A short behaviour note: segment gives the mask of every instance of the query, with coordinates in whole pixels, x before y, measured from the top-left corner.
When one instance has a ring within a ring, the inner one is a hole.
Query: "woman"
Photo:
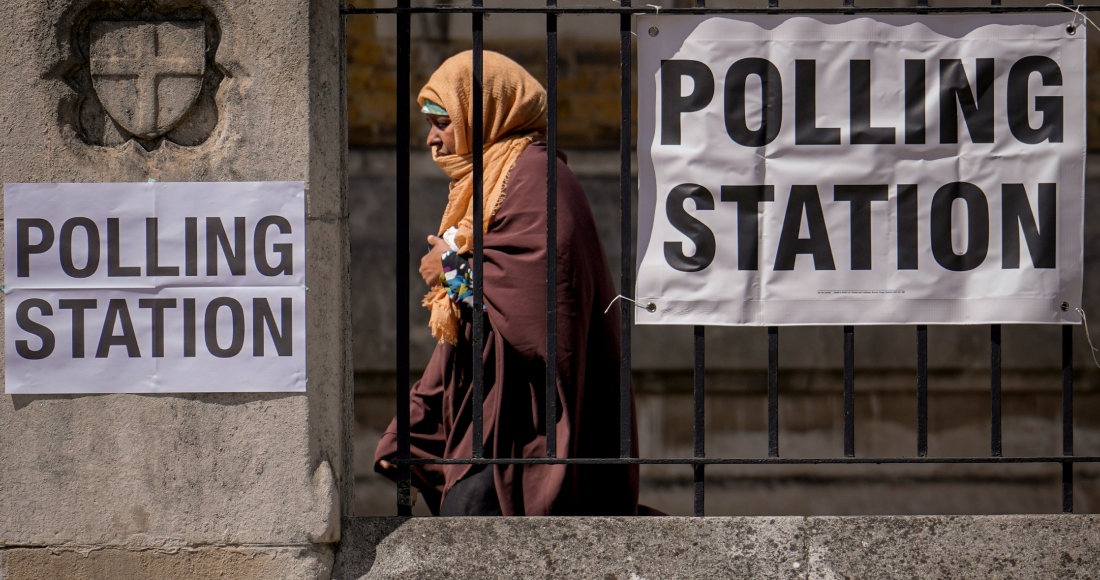
[[[542,86],[518,64],[495,52],[483,52],[484,125],[484,223],[484,272],[471,272],[473,246],[472,55],[469,50],[444,61],[417,97],[431,127],[427,139],[435,161],[452,180],[438,236],[427,236],[432,249],[422,259],[420,272],[430,289],[423,304],[431,310],[430,328],[439,342],[421,378],[411,389],[411,438],[413,458],[470,458],[472,454],[472,278],[482,276],[485,307],[483,441],[486,458],[545,458],[545,371],[546,144],[540,141],[545,130],[546,94]],[[557,366],[558,417],[556,430],[558,457],[618,457],[619,316],[602,312],[616,294],[586,196],[560,154],[556,157],[558,181],[557,268],[558,343]],[[433,513],[441,515],[631,515],[637,512],[637,466],[572,466],[544,465],[420,465],[412,467],[413,483],[422,492]],[[393,479],[397,444],[396,419],[381,438],[375,457],[375,469]]]

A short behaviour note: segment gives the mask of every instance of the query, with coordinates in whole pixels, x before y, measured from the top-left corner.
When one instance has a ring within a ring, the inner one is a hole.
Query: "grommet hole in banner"
[[[1068,35],[1074,35],[1077,27],[1077,18],[1079,17],[1086,23],[1092,26],[1100,32],[1100,29],[1088,16],[1080,12],[1081,4],[1074,7],[1067,6],[1063,4],[1049,3],[1044,6],[1061,8],[1075,14],[1074,19],[1066,26],[1066,31]]]

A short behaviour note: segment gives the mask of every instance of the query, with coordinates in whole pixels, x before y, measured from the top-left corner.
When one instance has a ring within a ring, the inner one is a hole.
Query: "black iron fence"
[[[398,515],[411,515],[412,498],[410,466],[420,464],[672,464],[692,466],[694,474],[694,515],[704,516],[705,466],[710,465],[842,464],[1061,464],[1061,504],[1063,513],[1072,513],[1074,463],[1100,463],[1100,456],[1073,456],[1073,326],[1061,327],[1062,456],[1005,457],[1002,453],[1001,388],[1001,326],[990,325],[990,455],[981,457],[928,457],[928,330],[926,325],[916,325],[916,457],[855,457],[855,326],[843,326],[843,456],[827,458],[780,457],[779,448],[779,327],[768,327],[767,416],[768,458],[718,458],[705,456],[705,326],[693,328],[694,368],[693,458],[644,458],[632,456],[631,377],[631,302],[619,300],[621,326],[620,375],[620,455],[616,458],[557,458],[555,429],[546,429],[546,458],[485,458],[482,435],[484,306],[480,277],[476,277],[473,290],[473,453],[471,458],[426,459],[410,457],[409,271],[411,264],[407,243],[396,244],[397,361],[396,404],[398,455],[392,462],[398,466]],[[631,167],[632,104],[631,95],[632,16],[639,14],[874,14],[999,13],[1074,11],[1100,11],[1100,6],[1086,7],[1064,0],[1061,5],[1029,6],[1002,6],[1000,0],[990,0],[989,5],[957,6],[928,6],[928,0],[919,0],[911,7],[856,7],[853,0],[842,0],[842,5],[807,8],[781,8],[779,0],[768,0],[767,7],[706,7],[706,0],[694,0],[694,7],[679,8],[633,5],[631,0],[616,0],[615,5],[559,8],[557,0],[546,0],[546,7],[485,7],[482,0],[471,0],[464,6],[413,7],[410,0],[396,0],[395,6],[366,8],[346,7],[340,11],[346,16],[396,14],[396,72],[397,194],[396,229],[399,242],[410,238],[410,128],[404,120],[410,118],[411,15],[421,13],[472,15],[473,70],[473,126],[482,127],[482,67],[484,18],[490,14],[541,14],[546,16],[548,119],[547,150],[557,150],[558,99],[557,95],[558,17],[562,15],[609,14],[619,16],[620,102],[620,172],[619,176],[621,248],[620,289],[624,297],[633,298]],[[547,194],[546,341],[547,360],[555,360],[557,344],[556,291],[556,196]],[[473,223],[483,222],[482,131],[473,131]],[[556,424],[556,364],[546,364],[546,425]],[[473,271],[482,272],[482,229],[474,227]],[[556,163],[547,163],[547,192],[557,191]]]

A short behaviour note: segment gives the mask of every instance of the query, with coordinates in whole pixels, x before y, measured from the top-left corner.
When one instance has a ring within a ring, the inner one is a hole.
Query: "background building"
[[[361,16],[347,19],[349,160],[354,326],[356,515],[396,514],[394,485],[371,471],[375,443],[394,413],[395,350],[393,294],[395,134],[395,45],[393,16]],[[913,465],[909,466],[776,466],[708,467],[707,474],[707,515],[1059,513],[1059,466]],[[618,16],[585,15],[559,18],[559,141],[589,195],[616,280],[618,272],[619,73]],[[825,457],[842,455],[842,336],[840,327],[783,328],[780,333],[780,452],[782,456]],[[929,328],[929,454],[936,456],[983,456],[990,452],[989,326],[941,327]],[[862,327],[856,329],[856,456],[916,456],[915,330],[911,327]],[[767,455],[766,396],[767,341],[764,328],[707,328],[707,456],[762,457]],[[1061,454],[1060,341],[1057,327],[1005,327],[1003,339],[1003,452],[1005,456]],[[690,457],[692,453],[692,343],[690,327],[639,327],[634,330],[633,364],[642,457]],[[434,232],[446,200],[447,182],[423,145],[427,125],[416,110],[408,121],[413,128],[411,253],[415,260],[424,252],[423,236]],[[413,15],[413,95],[443,59],[470,46],[469,15]],[[485,47],[511,56],[543,81],[546,73],[545,17],[495,14],[485,20]],[[1095,455],[1100,449],[1100,373],[1089,354],[1084,329],[1076,329],[1075,452]],[[689,466],[642,466],[642,502],[674,515],[692,514],[692,472]],[[1100,206],[1087,203],[1084,306],[1100,320]],[[417,306],[424,287],[415,271],[411,271],[414,378],[435,346],[427,331],[427,311]],[[1089,149],[1100,149],[1100,42],[1089,41]],[[1075,473],[1075,503],[1078,513],[1100,511],[1100,468],[1078,463]],[[1100,188],[1100,161],[1088,165],[1088,199]],[[766,0],[743,2],[708,0],[708,6],[767,6]],[[485,5],[544,6],[539,0],[486,1]],[[862,1],[859,6],[905,6],[916,1]],[[613,0],[559,0],[559,6],[590,5]],[[664,1],[661,6],[693,7],[694,0]],[[1044,5],[1046,1],[1003,1],[1005,5]],[[979,5],[983,2],[933,2],[937,5]],[[783,7],[820,5],[783,0]],[[353,0],[357,7],[371,6],[371,0]],[[413,513],[428,513],[422,504]]]

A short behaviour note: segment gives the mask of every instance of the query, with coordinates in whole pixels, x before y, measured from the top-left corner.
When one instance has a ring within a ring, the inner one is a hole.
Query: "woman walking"
[[[417,97],[430,125],[428,143],[437,164],[451,179],[449,199],[437,236],[427,236],[432,249],[422,259],[420,273],[430,288],[423,304],[431,310],[430,328],[439,342],[421,378],[411,389],[411,441],[413,458],[468,458],[472,456],[472,282],[481,277],[485,304],[483,433],[486,458],[533,458],[546,456],[545,392],[546,338],[546,178],[548,158],[557,164],[557,378],[558,410],[556,430],[558,457],[618,457],[619,316],[616,309],[605,315],[603,311],[616,294],[586,196],[561,154],[549,153],[542,139],[546,128],[546,92],[520,65],[495,52],[483,52],[484,124],[484,222],[473,224],[472,54],[468,51],[445,60]],[[413,481],[434,513],[442,515],[629,515],[637,513],[637,467],[622,465],[576,466],[544,465],[420,465],[412,467]],[[397,444],[396,419],[384,434],[376,452],[375,469],[393,479]],[[472,271],[473,227],[484,229],[483,271]]]

